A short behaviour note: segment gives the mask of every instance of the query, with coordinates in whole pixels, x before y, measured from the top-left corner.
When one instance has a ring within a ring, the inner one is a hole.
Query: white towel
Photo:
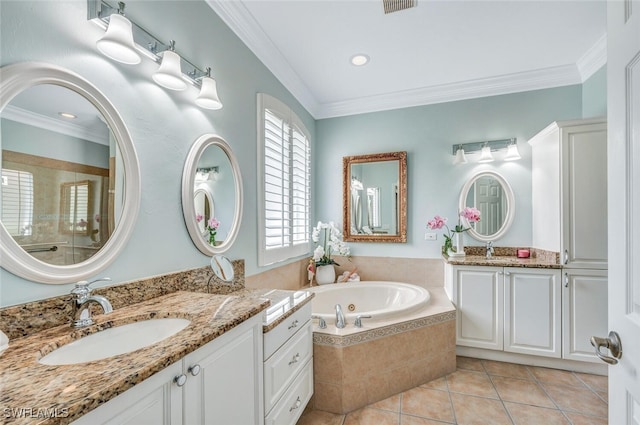
[[[6,349],[7,349],[9,344],[9,340],[7,336],[1,330],[0,333],[0,353],[1,353]]]

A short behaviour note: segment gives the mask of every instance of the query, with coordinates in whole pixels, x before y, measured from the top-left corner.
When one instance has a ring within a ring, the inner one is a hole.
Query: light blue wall
[[[266,68],[203,1],[127,1],[127,15],[163,40],[175,39],[177,51],[201,67],[211,66],[218,83],[218,89],[224,108],[218,111],[203,110],[194,105],[193,100],[197,94],[194,88],[178,93],[165,90],[152,82],[151,75],[158,65],[146,59],[138,66],[121,65],[104,57],[95,49],[95,41],[105,32],[87,19],[86,1],[0,1],[0,63],[4,65],[24,61],[41,61],[63,66],[88,79],[106,95],[120,112],[132,136],[140,164],[142,184],[141,208],[133,235],[122,254],[102,275],[113,277],[114,283],[207,265],[209,259],[195,248],[185,228],[180,198],[182,169],[190,146],[203,133],[216,133],[226,140],[237,155],[244,183],[244,211],[238,239],[227,254],[231,259],[244,258],[248,275],[257,273],[256,134],[256,92],[266,92],[278,98],[293,108],[314,138],[315,121]],[[0,307],[68,293],[72,285],[45,285],[26,281],[2,269],[0,273]]]
[[[408,242],[404,244],[385,244],[351,243],[352,255],[364,255],[419,258],[439,258],[442,241],[441,231],[437,241],[425,241],[426,221],[437,214],[448,217],[451,222],[455,220],[460,190],[467,179],[480,170],[493,170],[503,175],[511,184],[515,193],[516,215],[512,229],[497,245],[504,246],[529,246],[531,242],[531,151],[526,141],[553,121],[580,118],[582,114],[581,85],[565,87],[373,113],[317,121],[316,129],[318,150],[315,162],[317,172],[314,189],[317,220],[342,222],[342,156],[397,151],[408,151]],[[522,159],[514,162],[497,161],[489,164],[476,164],[470,156],[469,164],[453,165],[452,144],[509,138],[516,136]],[[468,245],[473,243],[466,237]]]
[[[583,118],[606,117],[607,113],[607,70],[605,65],[582,84],[582,114]]]

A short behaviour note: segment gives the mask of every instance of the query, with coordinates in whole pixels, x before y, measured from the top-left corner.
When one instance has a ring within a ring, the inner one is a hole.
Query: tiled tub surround
[[[409,283],[424,287],[443,286],[444,278],[442,259],[380,257],[360,256],[354,257],[350,260],[344,257],[334,256],[335,261],[341,265],[336,267],[337,277],[345,271],[350,271],[357,267],[361,280],[368,281],[374,280],[381,281],[391,281]],[[246,288],[272,288],[294,290],[298,290],[308,286],[307,267],[309,263],[309,258],[305,258],[295,262],[246,277]]]
[[[70,422],[177,361],[186,355],[233,328],[249,318],[261,313],[269,304],[268,300],[257,296],[237,295],[220,295],[180,291],[126,307],[115,309],[110,315],[95,315],[96,324],[81,330],[72,330],[67,324],[42,331],[26,337],[13,341],[1,357],[0,376],[0,411],[5,415],[13,409],[29,408],[40,409],[55,409],[59,414],[56,418],[36,420],[32,417],[4,416],[4,423],[30,423],[64,424]],[[158,343],[133,352],[85,364],[50,366],[40,364],[37,359],[75,338],[107,328],[150,318],[181,317],[190,319],[191,323],[182,331]]]
[[[455,310],[442,287],[430,287],[431,299],[429,305],[422,310],[392,321],[377,322],[365,319],[362,328],[357,328],[351,323],[339,330],[332,321],[327,321],[327,329],[320,329],[314,323],[314,409],[341,414],[354,410],[453,372],[455,368]]]

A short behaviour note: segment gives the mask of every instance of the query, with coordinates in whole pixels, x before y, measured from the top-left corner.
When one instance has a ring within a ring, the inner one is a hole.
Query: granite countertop
[[[535,257],[527,258],[518,258],[515,256],[495,256],[490,258],[480,255],[468,255],[461,257],[450,257],[446,255],[443,255],[444,260],[448,263],[454,265],[488,266],[509,267],[536,268],[548,268],[552,269],[557,268],[562,268],[562,265],[558,263],[555,259]]]
[[[0,414],[6,424],[64,424],[69,423],[163,369],[248,319],[264,311],[271,304],[261,291],[240,290],[237,294],[219,295],[194,292],[176,292],[116,310],[110,314],[93,316],[97,324],[78,330],[72,329],[67,325],[55,327],[29,336],[12,340],[7,350],[0,354]],[[75,338],[111,327],[147,319],[164,317],[178,317],[190,319],[191,323],[183,330],[160,342],[133,352],[83,364],[52,366],[39,364],[38,359]],[[64,412],[66,417],[48,418],[36,418],[36,409],[55,409],[59,412]],[[34,409],[30,417],[18,418],[11,414],[12,409]]]
[[[297,291],[273,289],[242,289],[233,293],[241,296],[245,295],[255,297],[257,296],[269,299],[271,304],[263,313],[263,332],[266,333],[270,331],[280,324],[310,301],[315,296],[314,292],[302,290]]]

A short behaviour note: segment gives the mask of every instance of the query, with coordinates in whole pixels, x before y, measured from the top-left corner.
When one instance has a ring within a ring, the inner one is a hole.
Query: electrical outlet
[[[426,241],[427,240],[433,241],[437,240],[437,234],[435,233],[431,233],[427,232],[424,237]]]

